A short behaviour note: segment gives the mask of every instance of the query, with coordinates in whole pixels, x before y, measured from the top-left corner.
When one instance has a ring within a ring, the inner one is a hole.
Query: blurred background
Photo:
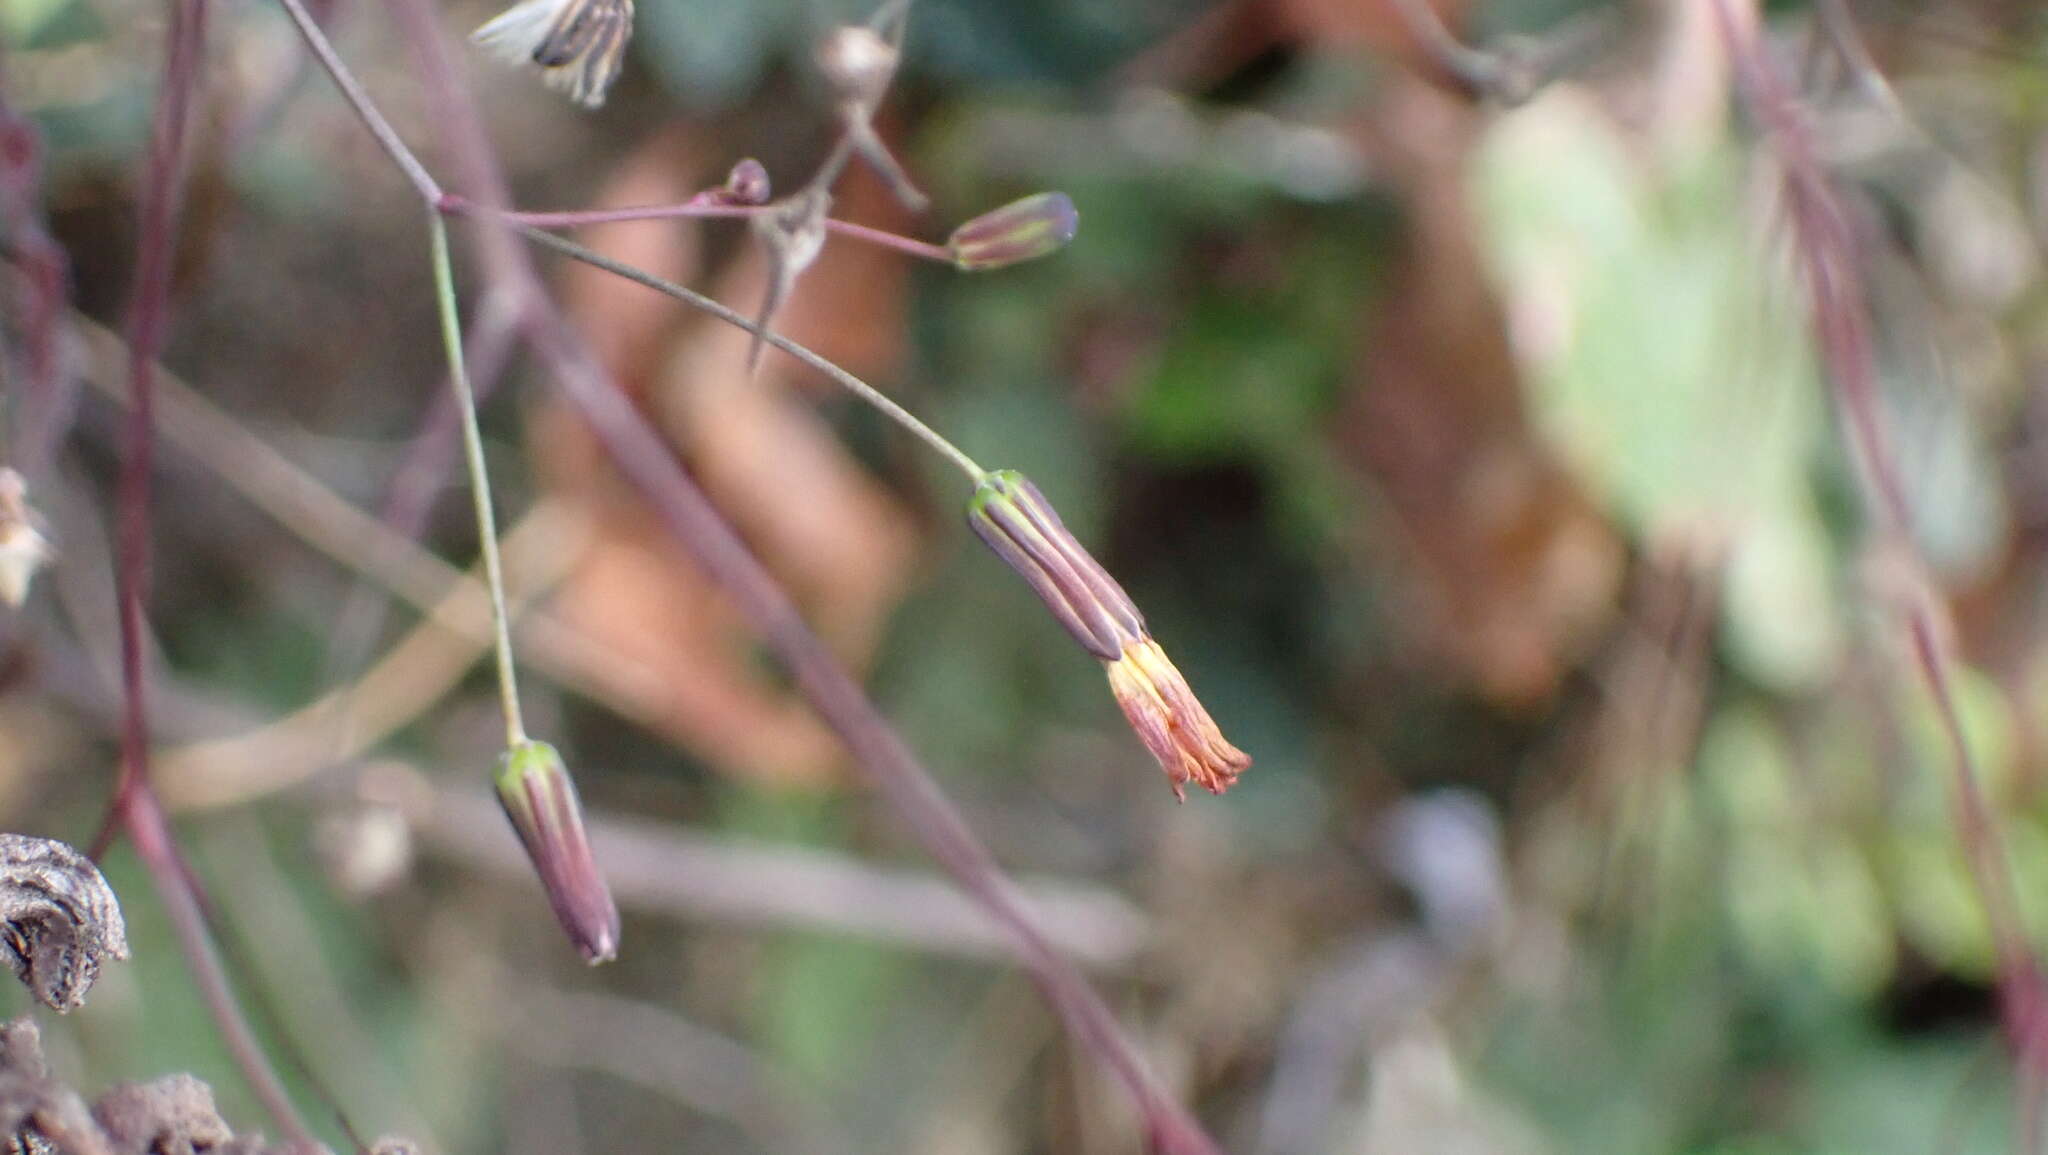
[[[778,327],[880,385],[987,465],[1023,469],[1128,588],[1229,737],[1257,760],[1233,792],[1177,805],[1087,658],[961,524],[966,488],[920,446],[787,357],[744,371],[746,339],[616,277],[542,260],[564,308],[928,763],[1175,1088],[1233,1153],[1940,1153],[2014,1150],[2012,1069],[1999,1036],[1991,949],[1949,808],[1950,758],[1886,602],[1888,579],[1809,339],[1774,170],[1738,107],[1706,1],[1475,0],[1442,8],[1465,41],[1554,78],[1516,106],[1471,92],[1382,0],[922,0],[881,129],[935,201],[915,219],[860,170],[841,184],[837,215],[927,239],[1019,194],[1058,188],[1080,207],[1077,242],[1041,263],[974,276],[837,240],[802,282]],[[587,971],[562,939],[487,788],[499,731],[475,598],[447,592],[476,547],[460,472],[443,457],[421,542],[379,522],[410,443],[441,403],[441,365],[419,206],[267,3],[218,7],[165,358],[153,616],[160,786],[235,940],[238,975],[307,1058],[287,1081],[332,1090],[359,1125],[452,1152],[1124,1153],[1141,1145],[1133,1115],[784,680],[527,362],[514,356],[483,414],[521,625],[528,723],[568,755],[626,919],[621,960]],[[1773,4],[1760,17],[1854,213],[1886,408],[1924,550],[1954,613],[1960,703],[2033,928],[2048,929],[2048,291],[2048,16],[2027,0]],[[112,784],[118,703],[109,535],[119,444],[122,321],[163,12],[140,0],[0,0],[5,102],[42,134],[43,176],[2,225],[37,207],[72,262],[64,372],[82,382],[71,436],[29,479],[61,558],[6,628],[0,680],[0,824],[85,843]],[[623,81],[595,114],[471,50],[464,58],[523,208],[683,201],[749,155],[794,189],[834,135],[810,44],[864,7],[838,0],[645,0]],[[210,1080],[237,1126],[263,1123],[221,1049],[132,852],[107,860],[135,946],[79,1014],[43,1022],[54,1063],[84,1089],[184,1069]],[[752,310],[765,273],[742,225],[669,221],[583,230],[586,243]],[[436,165],[416,75],[381,5],[331,0],[325,18],[378,100]],[[17,285],[6,306],[13,373],[29,326]],[[494,14],[476,0],[448,0],[454,35]],[[1852,26],[1883,77],[1843,63]]]

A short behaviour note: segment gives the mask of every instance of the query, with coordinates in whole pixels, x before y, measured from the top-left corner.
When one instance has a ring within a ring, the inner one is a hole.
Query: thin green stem
[[[967,475],[979,487],[988,473],[963,451],[891,399],[849,371],[800,344],[758,325],[752,320],[708,296],[603,255],[574,242],[538,228],[516,224],[511,226],[528,240],[620,276],[689,305],[753,334],[819,371],[922,440]]]
[[[444,219],[438,212],[428,212],[437,304],[451,383],[460,416],[465,457],[470,479],[484,572],[490,596],[499,687],[508,748],[516,747],[527,741],[519,699],[494,513],[474,395],[465,367],[463,339]]]

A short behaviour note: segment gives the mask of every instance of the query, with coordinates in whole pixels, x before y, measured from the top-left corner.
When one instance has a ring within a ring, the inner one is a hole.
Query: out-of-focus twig
[[[1753,23],[1738,21],[1732,0],[1714,0],[1715,14],[1735,65],[1738,82],[1782,174],[1787,223],[1811,303],[1811,320],[1836,403],[1866,480],[1881,553],[1897,572],[1900,588],[1889,592],[1949,748],[1955,829],[1985,911],[1997,963],[2004,1024],[2022,1069],[2019,1135],[2030,1151],[2038,1148],[2040,1089],[2048,1074],[2048,1009],[2001,833],[1983,792],[1981,773],[1954,699],[1949,655],[1943,645],[1943,614],[1913,536],[1912,512],[1898,462],[1886,432],[1866,314],[1855,229],[1846,207],[1821,163],[1802,107],[1762,45]]]
[[[595,851],[622,906],[684,917],[843,932],[921,949],[984,959],[1004,956],[1003,931],[978,907],[941,879],[925,873],[869,865],[824,851],[712,837],[646,821],[590,812],[585,819]],[[1129,966],[1151,937],[1146,919],[1124,899],[1099,889],[1049,881],[1023,883],[1019,896],[1056,947],[1090,966],[1109,971]],[[491,797],[481,791],[448,789],[412,803],[408,809],[428,848],[514,879],[530,874]]]
[[[747,1047],[664,1008],[607,995],[560,991],[503,975],[506,1005],[519,1008],[519,1014],[498,1017],[491,1025],[524,1056],[543,1063],[598,1072],[661,1095],[705,1116],[729,1121],[752,1138],[761,1150],[783,1155],[812,1155],[841,1149],[844,1141],[829,1134],[817,1105],[793,1096],[787,1089],[792,1083]]]
[[[507,211],[499,216],[508,222],[549,229],[571,228],[599,224],[662,219],[727,219],[750,220],[771,213],[775,206],[686,203],[634,206],[606,209],[563,211]],[[936,263],[952,265],[954,256],[945,246],[922,241],[851,221],[827,217],[822,223],[826,231]],[[450,213],[470,214],[474,208],[463,197],[444,195],[441,208]]]
[[[359,678],[280,719],[248,732],[165,751],[160,760],[165,799],[175,808],[219,806],[252,799],[303,782],[322,768],[357,757],[431,709],[450,692],[490,646],[489,622],[476,618],[473,590],[459,586],[430,610],[426,618]],[[514,578],[515,604],[540,593],[568,574],[580,555],[571,516],[557,506],[543,505],[532,511],[505,536],[504,551]],[[341,714],[348,716],[345,728],[334,725]]]
[[[449,630],[487,643],[491,635],[486,591],[478,582],[344,500],[180,380],[159,368],[157,379],[160,428],[164,435],[293,533],[338,562],[364,574]],[[669,698],[663,678],[649,667],[595,642],[554,614],[530,609],[514,627],[525,660],[540,673],[640,723],[658,725]],[[118,399],[122,397],[118,368],[126,353],[120,337],[75,314],[73,321],[85,350],[88,383]],[[202,771],[195,777],[170,778],[162,785],[175,806],[222,805],[248,799],[238,791],[207,792],[200,786],[209,775]],[[574,543],[573,528],[556,522],[565,542]]]
[[[1473,96],[1512,106],[1524,104],[1609,30],[1609,13],[1594,13],[1578,16],[1540,39],[1512,38],[1485,50],[1464,43],[1453,34],[1431,0],[1385,0],[1408,31],[1420,52],[1447,78]]]
[[[178,221],[190,110],[200,86],[209,10],[207,0],[173,0],[162,74],[142,176],[137,253],[129,306],[128,376],[131,407],[118,492],[117,581],[124,711],[120,765],[106,826],[95,848],[102,851],[116,826],[125,831],[163,899],[173,930],[215,1024],[251,1089],[289,1139],[311,1147],[313,1140],[243,1015],[207,931],[196,877],[178,848],[150,778],[144,645],[150,564],[150,514],[154,435],[153,405],[157,356],[167,331],[171,262]]]
[[[40,204],[43,153],[41,137],[33,123],[0,100],[0,222],[15,269],[6,300],[23,347],[21,357],[7,365],[19,378],[6,400],[8,462],[32,482],[42,483],[76,408],[76,383],[64,367],[64,324],[70,277],[69,256],[48,232]]]

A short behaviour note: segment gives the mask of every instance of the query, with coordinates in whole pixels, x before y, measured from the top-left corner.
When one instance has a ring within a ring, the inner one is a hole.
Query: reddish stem
[[[117,591],[124,700],[120,768],[107,828],[94,855],[102,852],[116,822],[125,831],[155,885],[202,996],[232,1056],[260,1101],[291,1140],[309,1145],[313,1142],[242,1014],[206,930],[194,877],[179,850],[148,776],[149,738],[144,647],[150,566],[150,522],[155,364],[167,328],[169,283],[191,107],[197,89],[207,30],[208,0],[172,0],[165,63],[142,179],[138,248],[130,300],[128,333],[130,406],[118,495]]]
[[[1869,486],[1882,542],[1910,557],[1917,571],[1925,568],[1911,534],[1912,515],[1898,463],[1885,432],[1857,260],[1857,243],[1850,217],[1820,162],[1806,120],[1786,81],[1766,56],[1755,35],[1740,28],[1728,0],[1715,0],[1714,11],[1743,93],[1783,171],[1789,224],[1811,301],[1811,320],[1836,401]],[[1915,590],[1902,613],[1917,668],[1935,706],[1953,764],[1952,793],[1957,834],[1985,910],[1997,961],[2005,1028],[2022,1068],[2022,1087],[2034,1088],[2043,1076],[2039,970],[2028,942],[2000,830],[1981,789],[1981,774],[1954,701],[1949,659],[1939,643],[1935,607]],[[2021,1112],[2030,1118],[2037,1113],[2032,1089],[2022,1091]]]

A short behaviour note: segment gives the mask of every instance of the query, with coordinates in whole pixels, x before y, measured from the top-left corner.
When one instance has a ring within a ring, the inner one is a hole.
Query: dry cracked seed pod
[[[40,1031],[32,1020],[24,1018],[0,1024],[0,1155],[56,1155],[59,1151],[85,1155],[106,1155],[109,1148],[80,1097],[50,1077],[40,1047]]]
[[[106,959],[125,960],[129,954],[120,907],[102,875],[90,860],[63,842],[15,834],[0,834],[0,925],[10,964],[18,977],[41,1002],[63,1013],[81,1005]]]
[[[50,1076],[41,1052],[39,1031],[33,1021],[25,1018],[0,1024],[0,1155],[334,1155],[326,1146],[306,1141],[270,1143],[257,1133],[234,1134],[217,1109],[208,1084],[186,1073],[112,1087],[89,1111],[77,1094]],[[362,1152],[366,1155],[421,1155],[419,1146],[403,1138],[383,1137]]]
[[[115,1151],[140,1155],[197,1155],[228,1150],[235,1137],[216,1107],[211,1089],[205,1083],[188,1074],[177,1074],[147,1082],[121,1084],[108,1091],[93,1108],[93,1114]],[[256,1140],[253,1150],[260,1150],[260,1140]]]

